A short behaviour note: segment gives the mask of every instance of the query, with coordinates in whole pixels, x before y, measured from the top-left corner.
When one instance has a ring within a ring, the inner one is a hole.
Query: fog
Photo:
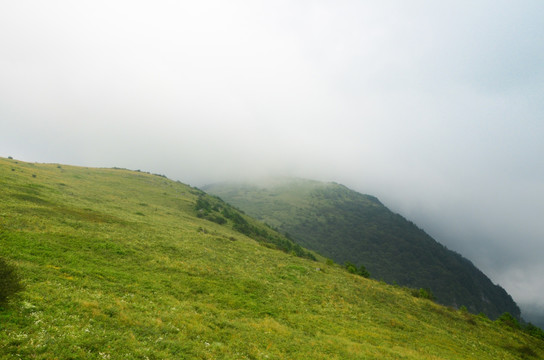
[[[409,218],[447,247],[464,255],[513,296],[527,319],[536,322],[544,316],[544,221],[544,26],[542,1],[372,1],[197,1],[21,1],[0,1],[0,156],[32,161],[103,167],[115,166],[154,172],[197,186],[212,182],[268,175],[288,175],[342,183],[361,192],[375,195],[392,210]]]

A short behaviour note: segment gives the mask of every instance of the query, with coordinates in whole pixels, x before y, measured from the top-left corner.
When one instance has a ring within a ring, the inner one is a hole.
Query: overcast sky
[[[30,161],[105,167],[117,166],[154,172],[197,186],[216,181],[266,175],[289,175],[339,182],[361,192],[378,196],[389,208],[409,218],[445,245],[467,257],[511,294],[531,321],[544,312],[544,51],[544,2],[540,0],[423,1],[379,0],[361,1],[16,1],[0,0],[0,155]]]

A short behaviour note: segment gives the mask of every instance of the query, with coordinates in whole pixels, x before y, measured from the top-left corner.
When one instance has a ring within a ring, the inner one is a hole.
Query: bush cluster
[[[427,288],[407,288],[410,294],[415,297],[420,298],[427,299],[433,301],[435,300],[435,297],[431,290]],[[463,311],[463,308],[466,312],[466,307],[462,306],[460,310]]]
[[[368,278],[370,277],[370,274],[364,265],[361,265],[358,269],[356,265],[348,261],[346,261],[344,265],[347,271],[353,274],[355,274]]]
[[[197,217],[212,221],[221,225],[226,224],[229,219],[233,229],[240,233],[248,236],[268,247],[278,249],[295,255],[299,257],[307,258],[315,261],[316,259],[314,255],[286,237],[273,232],[271,228],[263,223],[263,226],[257,226],[249,222],[241,215],[241,211],[224,202],[220,198],[213,196],[207,196],[200,192],[195,207]]]
[[[525,331],[532,336],[538,338],[542,340],[544,340],[544,330],[536,326],[529,322],[525,328]]]
[[[534,337],[544,340],[544,330],[536,326],[531,323],[527,323],[526,325],[522,325],[519,320],[509,313],[507,311],[497,318],[496,322],[511,329],[522,330]]]

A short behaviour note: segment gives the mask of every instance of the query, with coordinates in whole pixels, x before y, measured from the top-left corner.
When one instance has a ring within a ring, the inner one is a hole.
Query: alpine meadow
[[[218,198],[161,175],[115,168],[91,168],[52,164],[29,163],[0,157],[0,254],[2,268],[8,269],[2,283],[2,296],[7,295],[0,311],[0,358],[5,359],[538,359],[544,358],[544,339],[541,329],[521,324],[511,315],[503,314],[496,320],[439,304],[419,295],[418,291],[350,273],[345,268],[305,248]]]

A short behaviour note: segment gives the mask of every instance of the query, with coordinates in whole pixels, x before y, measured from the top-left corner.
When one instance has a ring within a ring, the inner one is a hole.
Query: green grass
[[[154,175],[117,169],[97,169],[27,163],[0,158],[0,255],[17,267],[25,286],[17,301],[0,311],[0,359],[404,359],[544,359],[544,342],[517,330],[483,318],[440,306],[430,301],[413,297],[407,290],[347,273],[341,267],[299,257],[270,248],[235,230],[230,222],[221,225],[197,216],[195,206],[201,193],[194,188]],[[251,226],[259,226],[247,217]]]

